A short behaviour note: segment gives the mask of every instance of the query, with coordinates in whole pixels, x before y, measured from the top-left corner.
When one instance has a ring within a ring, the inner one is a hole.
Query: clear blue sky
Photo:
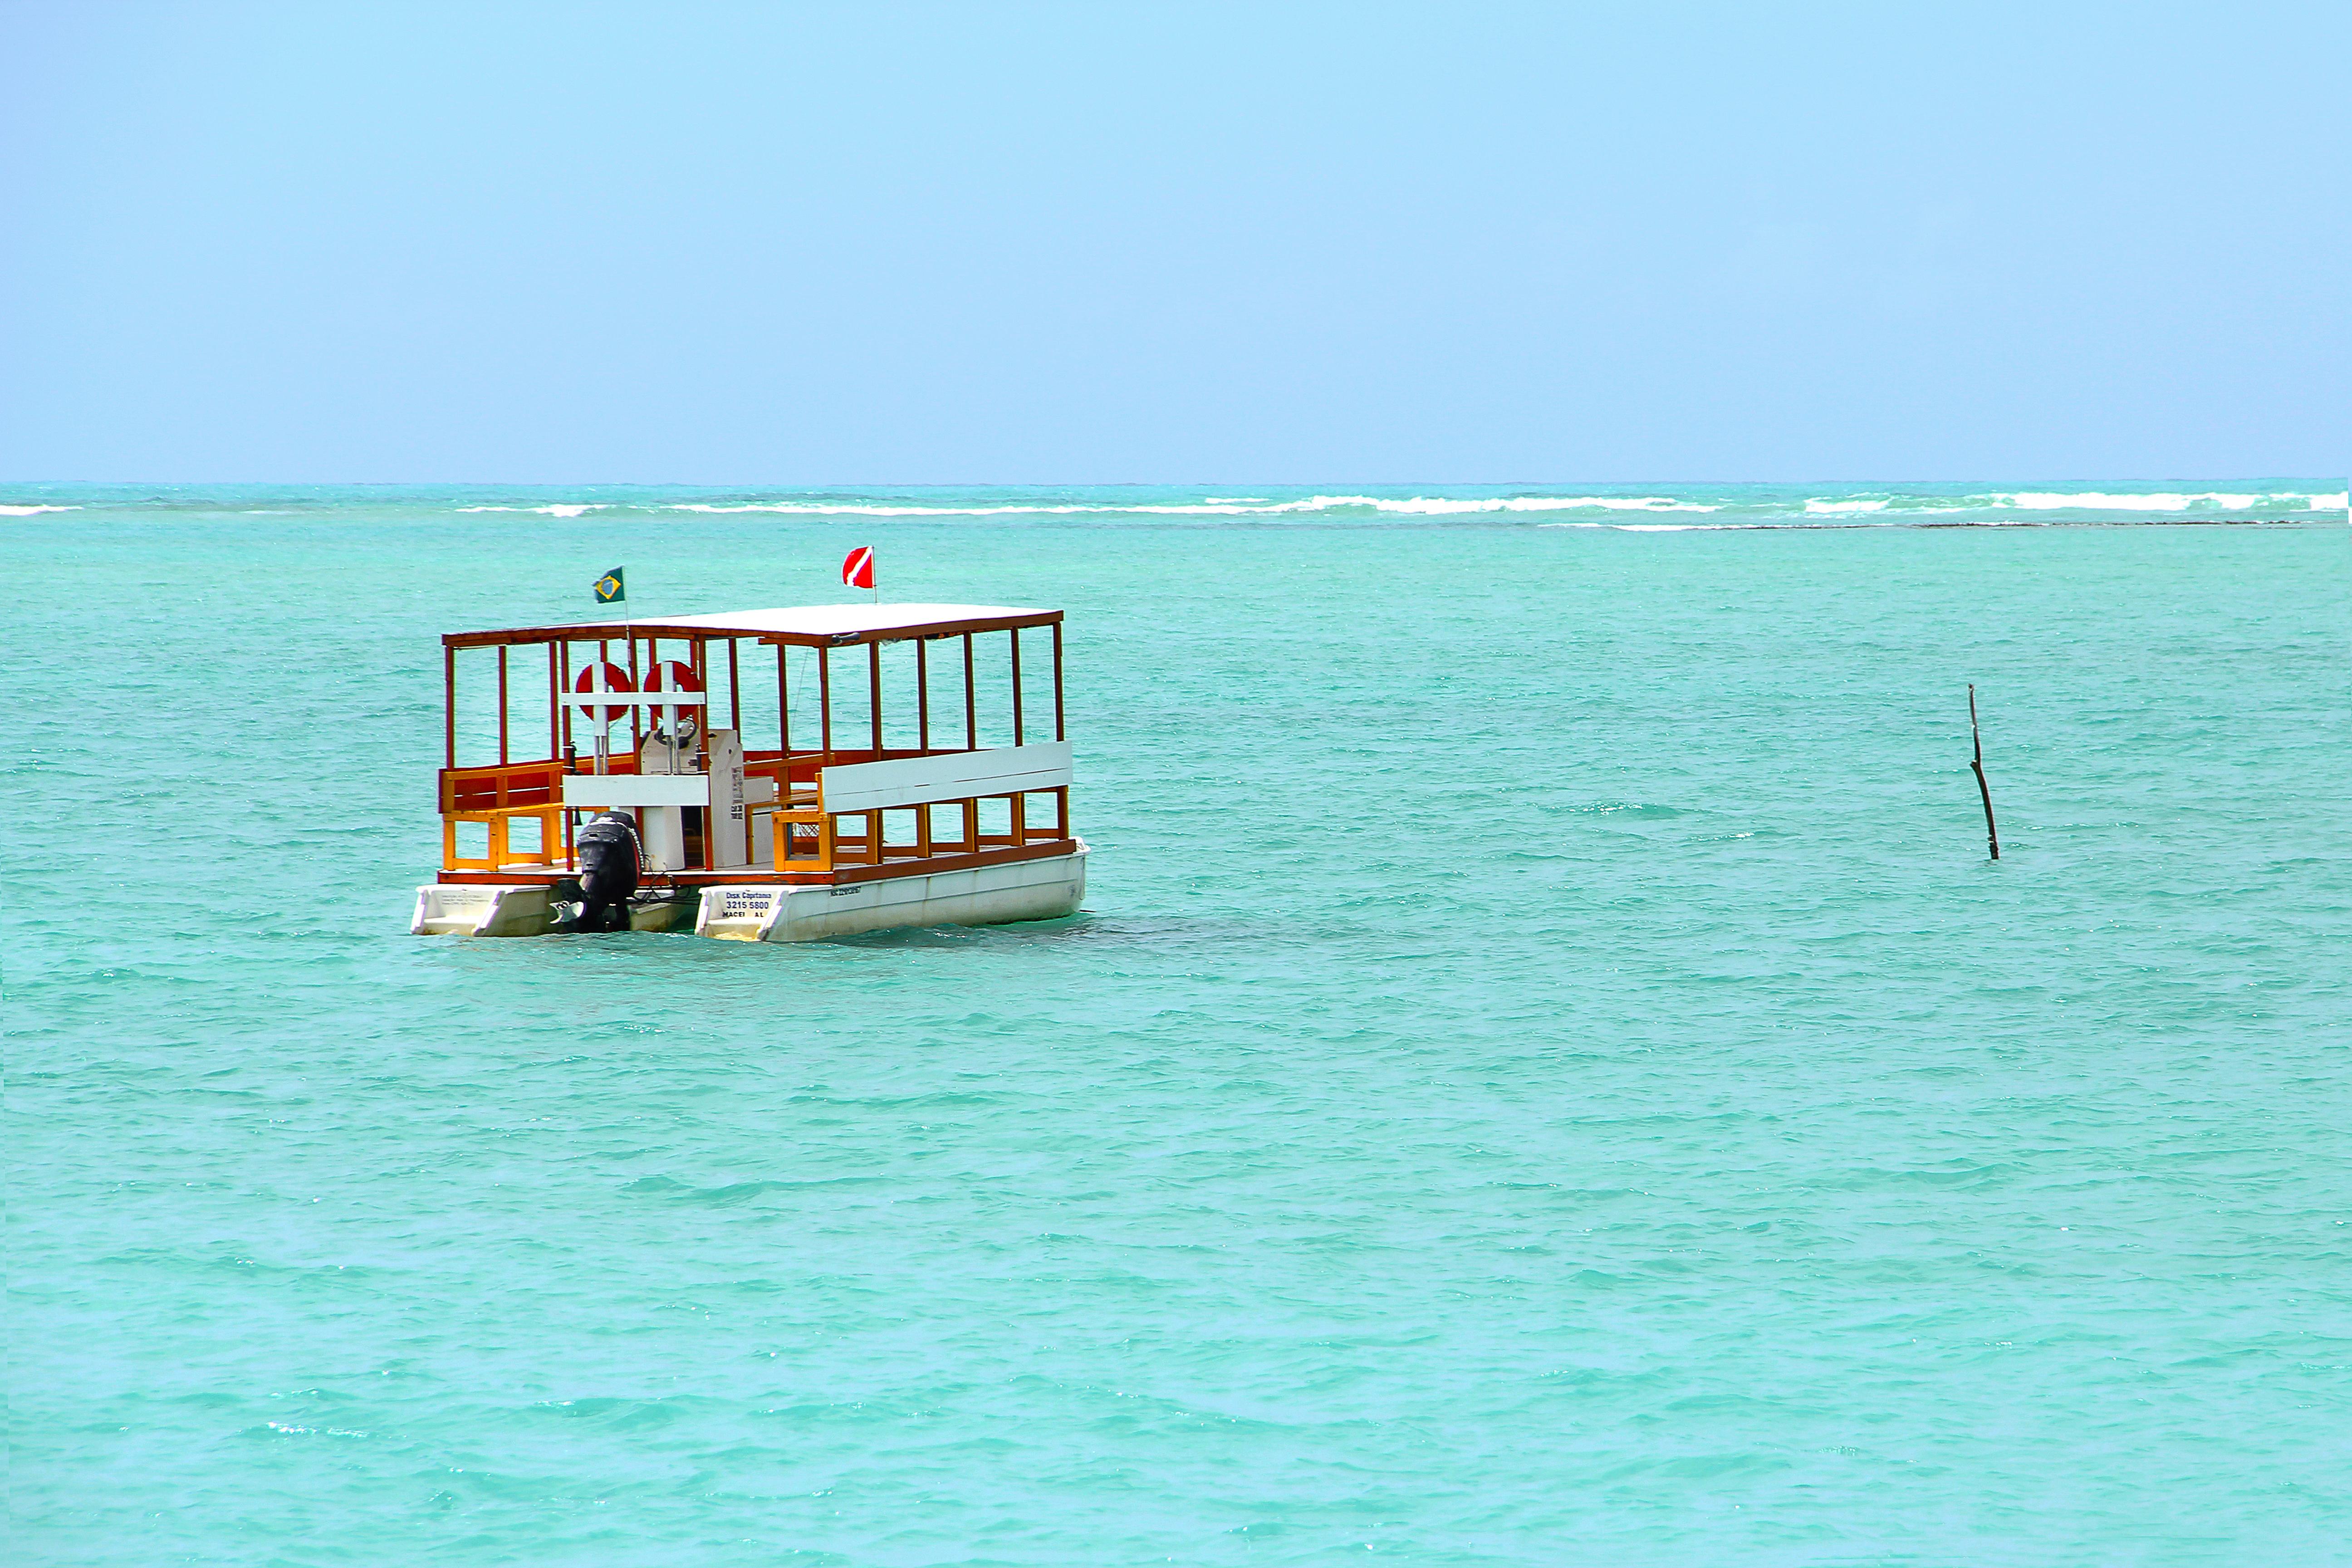
[[[0,2],[0,478],[21,479],[820,482],[1367,481],[2343,476],[2352,422],[2352,140],[2342,113],[2352,5],[72,5]]]

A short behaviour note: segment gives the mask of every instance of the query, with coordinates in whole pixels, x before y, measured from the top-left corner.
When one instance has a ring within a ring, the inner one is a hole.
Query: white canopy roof
[[[700,616],[632,618],[633,626],[729,630],[750,634],[824,637],[892,630],[912,631],[947,624],[1013,620],[1051,616],[1055,612],[1028,608],[945,604],[848,604],[739,611]]]
[[[701,633],[725,636],[777,637],[814,642],[868,640],[895,634],[908,637],[1042,625],[1059,620],[1061,612],[1048,609],[948,604],[851,604],[742,610],[686,616],[647,616],[499,631],[453,634],[443,640],[454,646],[611,637]]]

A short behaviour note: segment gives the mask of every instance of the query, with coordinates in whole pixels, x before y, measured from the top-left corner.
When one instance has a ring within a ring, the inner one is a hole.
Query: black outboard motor
[[[618,931],[632,929],[627,901],[639,884],[640,847],[635,822],[625,812],[608,811],[579,830],[575,841],[583,902],[574,930],[588,931]]]

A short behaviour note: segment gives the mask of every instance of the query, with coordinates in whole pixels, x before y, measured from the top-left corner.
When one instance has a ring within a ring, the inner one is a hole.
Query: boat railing
[[[819,771],[814,799],[796,788],[770,813],[773,867],[780,873],[830,873],[841,868],[1023,848],[1034,841],[1068,839],[1071,756],[1066,742],[985,750],[929,752],[827,766]],[[982,831],[981,803],[1006,801],[1006,831],[998,835]],[[1028,796],[1049,795],[1054,801],[1053,823],[1032,826],[1027,819]],[[887,831],[894,817],[911,817],[912,831],[893,842]],[[952,837],[940,836],[935,814],[944,809],[956,815]]]
[[[570,866],[570,852],[564,838],[564,808],[560,805],[506,807],[444,814],[444,869],[498,871],[519,868]],[[463,853],[460,843],[460,827],[477,824],[486,828],[486,852],[478,858]],[[511,827],[518,819],[536,819],[540,842],[528,850],[512,843]]]
[[[491,811],[515,806],[531,806],[560,802],[564,764],[561,761],[544,760],[530,763],[442,769],[439,777],[441,809],[445,814]]]
[[[766,813],[772,824],[773,866],[781,872],[830,873],[843,868],[979,854],[1047,841],[1064,841],[1070,837],[1067,788],[942,800],[914,806],[878,809],[859,813],[836,813],[816,808],[780,809]],[[985,833],[980,825],[983,802],[1005,801],[1006,831]],[[1055,804],[1050,824],[1028,821],[1028,801],[1035,795],[1049,795]],[[948,836],[939,833],[934,811],[955,813],[955,831]],[[891,837],[890,824],[902,816],[911,818],[911,832]]]
[[[443,821],[445,869],[497,871],[514,866],[553,866],[568,859],[563,829],[561,780],[565,769],[559,760],[441,770],[439,780],[440,805]],[[539,835],[537,847],[526,849],[513,843],[512,827],[518,819],[536,819]],[[486,844],[482,856],[467,855],[461,847],[461,827],[478,826],[484,830]]]
[[[772,796],[747,804],[752,834],[765,816],[773,872],[830,874],[837,868],[986,854],[1070,838],[1071,758],[1066,742],[969,750],[810,752],[746,759],[745,778],[774,782]],[[443,769],[440,781],[445,870],[473,871],[571,868],[571,817],[596,807],[567,800],[566,778],[580,779],[583,770],[562,761]],[[607,759],[606,774],[636,779],[636,759],[625,752]],[[982,804],[1004,801],[1003,832],[983,829]],[[479,826],[486,839],[480,855],[465,853],[460,829]],[[1029,821],[1032,796],[1051,797],[1050,821]],[[513,826],[523,819],[537,826],[536,845],[519,844]]]

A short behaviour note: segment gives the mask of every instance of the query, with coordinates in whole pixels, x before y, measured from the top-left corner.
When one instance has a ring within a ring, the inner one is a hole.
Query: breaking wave
[[[707,516],[842,521],[1037,520],[1258,524],[1593,527],[1668,531],[1688,527],[1911,527],[2352,521],[2339,482],[2263,479],[2235,481],[2070,487],[1920,482],[1727,484],[1526,488],[1443,486],[1367,494],[1364,489],[1223,486],[983,487],[740,489],[590,485],[520,489],[393,487],[237,487],[211,491],[196,487],[42,487],[42,494],[81,494],[81,501],[36,500],[24,491],[0,509],[0,519],[73,510],[198,512],[233,507],[249,515],[299,516],[355,505],[425,514],[517,514],[567,521],[603,511],[611,520]]]
[[[1735,492],[1699,499],[1686,495],[1373,496],[1360,494],[1319,494],[1285,500],[1255,496],[1207,496],[1198,500],[1130,501],[1056,499],[975,500],[967,504],[927,504],[862,499],[669,502],[659,510],[710,514],[762,513],[785,516],[897,518],[1110,516],[1345,518],[1350,515],[1434,518],[1547,513],[1730,513],[1765,523],[1775,520],[1840,519],[1891,523],[1924,518],[1976,514],[1985,521],[2021,521],[2013,514],[2084,513],[2199,518],[2265,511],[2305,514],[2346,510],[2345,493],[2225,491],[2095,491],[1874,492],[1803,497],[1735,493],[1745,487],[1720,487]]]
[[[2033,510],[2126,510],[2148,512],[2185,512],[2200,510],[2241,510],[2263,505],[2266,501],[2303,499],[2298,497],[2209,491],[2193,493],[2179,492],[2133,493],[2085,492],[1997,492],[1992,499],[1996,503]]]
[[[1271,501],[1252,498],[1208,498],[1195,503],[1132,503],[1129,504],[1019,502],[985,506],[899,506],[845,501],[711,503],[671,503],[666,510],[708,513],[764,512],[792,515],[908,516],[966,516],[1098,514],[1202,516],[1297,515],[1360,509],[1379,513],[1406,515],[1455,515],[1494,512],[1538,512],[1585,510],[1713,512],[1725,503],[1706,503],[1665,497],[1616,497],[1388,498],[1356,495],[1318,495],[1289,501]]]
[[[523,512],[562,518],[574,518],[591,510],[606,510],[615,503],[555,503],[533,507],[490,505],[462,507],[455,509],[459,513]]]

